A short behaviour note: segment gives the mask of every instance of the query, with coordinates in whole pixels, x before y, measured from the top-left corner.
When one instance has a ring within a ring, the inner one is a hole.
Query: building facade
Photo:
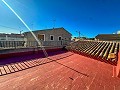
[[[95,38],[96,40],[105,41],[120,41],[120,34],[98,34]]]
[[[64,44],[71,41],[71,38],[72,34],[68,32],[68,31],[63,28],[54,28],[52,29],[39,30],[33,31],[33,32],[39,41],[43,42],[44,43],[49,43],[47,44],[53,43],[55,46],[55,43],[59,43],[60,41],[60,44],[62,40],[62,44],[64,41]],[[28,43],[30,41],[34,41],[32,42],[36,41],[32,34],[30,33],[32,32],[26,32],[24,33],[25,37],[26,38],[27,38]]]

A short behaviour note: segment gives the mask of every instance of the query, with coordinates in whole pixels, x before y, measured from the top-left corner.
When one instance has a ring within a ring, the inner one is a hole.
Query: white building
[[[26,40],[24,37],[24,35],[20,34],[8,34],[0,33],[0,48],[6,48],[17,47],[21,47],[22,46],[23,47]]]
[[[9,34],[0,33],[0,41],[25,41],[24,35],[20,34],[11,34],[13,33]]]
[[[70,41],[71,43],[71,38],[72,34],[62,27],[60,28],[55,28],[51,29],[39,30],[33,31],[34,35],[36,36],[39,41],[41,41],[42,45],[45,46],[54,46],[65,45],[69,43]],[[32,32],[26,32],[24,33],[25,37],[25,39],[26,37],[28,42],[34,42],[32,43],[36,42],[36,41],[32,34],[30,33]]]

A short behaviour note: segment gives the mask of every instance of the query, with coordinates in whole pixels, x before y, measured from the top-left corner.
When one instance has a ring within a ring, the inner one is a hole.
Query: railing
[[[16,48],[29,47],[41,47],[39,46],[37,41],[0,41],[0,49],[9,48]],[[40,41],[42,46],[62,46],[67,45],[71,42],[69,41]]]
[[[0,48],[11,48],[24,47],[24,41],[0,41]]]
[[[40,41],[42,46],[62,46],[67,45],[71,42],[67,41]],[[33,46],[37,46],[38,48],[38,45],[39,47],[38,42],[34,41],[27,41],[29,42],[25,42],[26,46],[26,47]]]

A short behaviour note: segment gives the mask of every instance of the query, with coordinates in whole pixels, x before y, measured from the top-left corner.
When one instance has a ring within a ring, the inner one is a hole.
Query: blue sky
[[[82,34],[83,35],[87,37],[94,37],[98,34],[109,34],[116,33],[119,29],[120,31],[120,0],[13,0],[5,0],[21,17],[28,25],[32,30],[44,29],[53,28],[54,26],[53,22],[54,18],[56,20],[55,25],[55,27],[63,27],[71,33],[72,33],[73,36],[78,36],[78,33],[75,31],[80,31]],[[25,27],[20,21],[8,8],[1,0],[0,2],[0,32],[9,33],[18,33],[21,31],[19,30],[28,31]]]

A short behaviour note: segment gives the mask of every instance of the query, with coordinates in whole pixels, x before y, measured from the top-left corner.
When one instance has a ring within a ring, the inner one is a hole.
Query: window
[[[54,40],[54,36],[52,35],[50,35],[50,40],[53,41]]]
[[[43,34],[39,34],[38,37],[39,40],[41,40],[45,41],[45,35]]]
[[[58,41],[62,40],[62,37],[60,35],[58,38]]]

